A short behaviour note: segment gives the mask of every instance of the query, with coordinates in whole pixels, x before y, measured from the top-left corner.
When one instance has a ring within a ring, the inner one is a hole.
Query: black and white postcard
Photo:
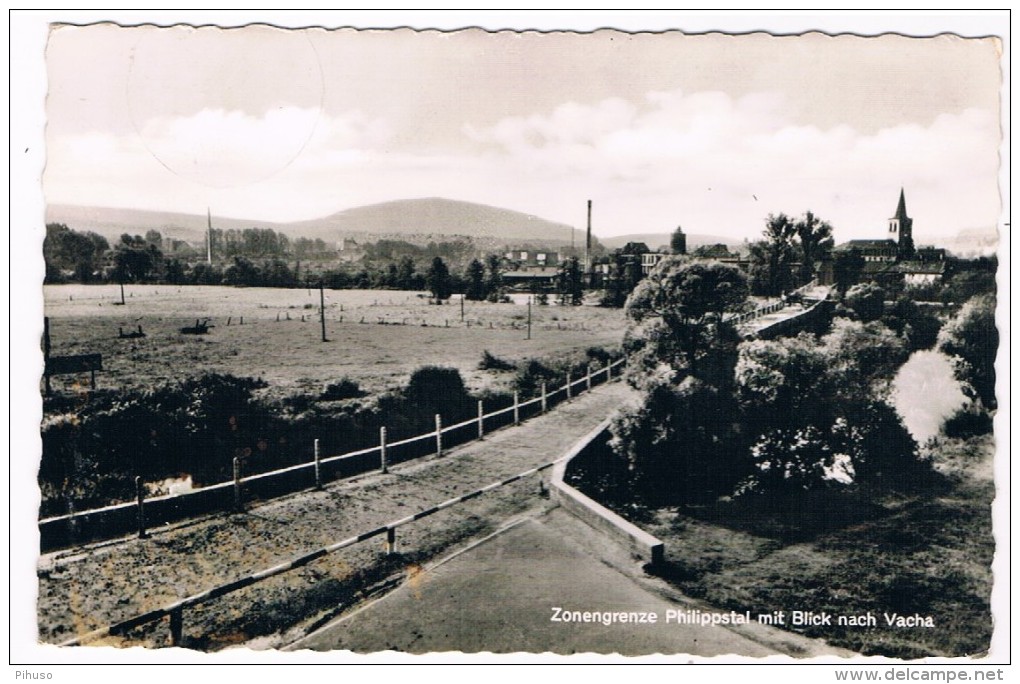
[[[825,26],[777,28],[768,19],[659,17],[646,31],[632,15],[598,24],[467,17],[450,26],[439,14],[356,16],[144,13],[22,16],[40,70],[11,90],[32,123],[12,128],[12,186],[11,321],[24,355],[13,359],[12,536],[24,663],[19,679],[60,663],[581,662],[826,665],[845,676],[915,663],[947,663],[984,676],[1008,660],[1008,188],[1008,28],[1001,13],[918,25],[918,29]]]

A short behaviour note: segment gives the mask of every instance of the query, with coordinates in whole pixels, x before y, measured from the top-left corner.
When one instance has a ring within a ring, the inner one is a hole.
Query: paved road
[[[459,651],[468,653],[489,652],[619,653],[624,655],[687,654],[698,656],[736,655],[752,657],[782,654],[805,656],[837,653],[821,643],[760,625],[738,630],[715,626],[681,625],[667,621],[668,611],[714,610],[681,597],[657,580],[640,577],[640,568],[616,546],[560,508],[523,521],[408,580],[395,591],[290,646],[289,650],[350,650],[363,653],[389,650],[416,653]],[[656,624],[611,624],[560,622],[551,620],[554,606],[571,611],[637,611],[657,614]]]

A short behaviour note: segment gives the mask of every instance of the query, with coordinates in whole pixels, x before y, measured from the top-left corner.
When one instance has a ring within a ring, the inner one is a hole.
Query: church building
[[[888,219],[886,239],[854,239],[836,246],[833,253],[855,250],[863,257],[864,263],[860,276],[861,280],[885,281],[902,280],[909,286],[926,284],[938,281],[945,273],[947,264],[945,250],[931,248],[915,249],[913,234],[913,221],[907,213],[904,191],[902,187],[894,216]]]

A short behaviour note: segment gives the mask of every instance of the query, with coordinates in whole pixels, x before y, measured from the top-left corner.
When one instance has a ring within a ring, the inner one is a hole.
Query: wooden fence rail
[[[323,457],[316,447],[312,461],[265,472],[243,475],[243,463],[237,463],[234,479],[184,493],[145,498],[143,492],[133,501],[46,518],[39,522],[41,550],[45,552],[79,543],[117,537],[138,530],[139,536],[147,535],[148,528],[216,511],[242,508],[245,496],[257,491],[268,492],[269,498],[306,489],[311,486],[320,487],[326,482],[378,469],[386,472],[388,467],[408,459],[399,457],[399,449],[420,442],[432,441],[436,447],[427,453],[442,455],[443,449],[472,441],[471,436],[455,440],[442,437],[477,425],[477,439],[505,425],[493,425],[493,420],[513,414],[513,418],[506,421],[505,426],[521,423],[522,412],[537,406],[537,416],[549,409],[550,403],[561,394],[569,400],[580,390],[614,379],[613,369],[624,365],[625,359],[621,358],[577,378],[553,390],[543,384],[540,396],[487,413],[480,411],[478,416],[447,426],[437,421],[438,429],[404,439],[377,445],[342,454]]]
[[[452,498],[416,513],[304,554],[285,562],[235,580],[186,597],[165,606],[99,628],[64,641],[59,646],[78,646],[110,636],[122,635],[137,627],[170,617],[170,646],[180,646],[183,641],[184,610],[197,606],[248,587],[264,580],[304,566],[323,557],[380,535],[387,534],[387,552],[392,554],[395,550],[396,530],[400,527],[433,515],[441,511],[494,490],[553,467],[569,455],[522,472],[460,496]]]

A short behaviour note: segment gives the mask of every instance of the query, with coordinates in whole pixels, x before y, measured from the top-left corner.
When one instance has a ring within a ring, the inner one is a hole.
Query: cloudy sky
[[[995,226],[999,219],[1000,74],[997,41],[990,39],[824,36],[630,34],[603,30],[594,34],[377,31],[122,27],[118,25],[51,28],[46,49],[48,88],[44,189],[47,202],[177,211],[271,221],[306,220],[361,205],[398,199],[436,196],[496,205],[583,227],[586,199],[595,201],[594,228],[597,235],[671,231],[677,224],[692,232],[755,238],[767,213],[813,211],[834,224],[838,238],[881,237],[903,186],[918,242],[965,228]]]

